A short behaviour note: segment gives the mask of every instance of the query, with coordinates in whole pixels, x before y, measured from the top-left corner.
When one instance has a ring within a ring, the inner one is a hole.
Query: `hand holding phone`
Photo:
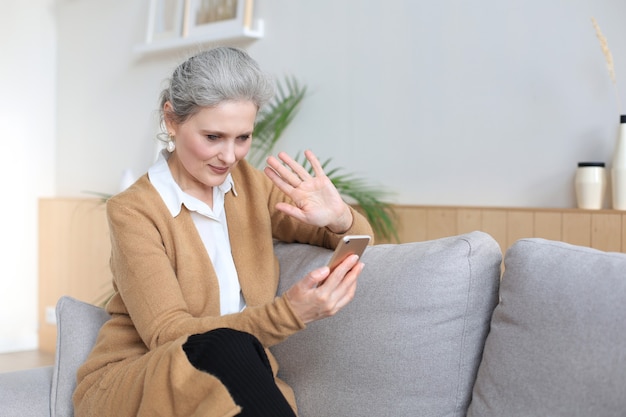
[[[328,264],[331,271],[349,256],[355,254],[361,257],[363,254],[371,239],[371,237],[367,235],[347,235],[341,239],[332,256]]]

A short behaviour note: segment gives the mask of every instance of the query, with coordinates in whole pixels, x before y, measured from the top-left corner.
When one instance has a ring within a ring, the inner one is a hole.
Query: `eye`
[[[207,136],[206,134],[206,138],[210,141],[215,141],[219,139],[219,136],[217,135],[208,134]]]
[[[237,138],[241,141],[246,141],[250,139],[252,135],[250,134],[246,134],[248,135],[242,135]]]

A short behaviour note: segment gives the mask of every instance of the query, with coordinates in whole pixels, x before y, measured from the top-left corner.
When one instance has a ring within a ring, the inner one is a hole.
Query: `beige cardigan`
[[[247,308],[241,313],[220,316],[218,281],[207,253],[189,213],[184,207],[174,219],[146,175],[125,191],[110,199],[107,205],[112,247],[111,265],[116,293],[106,308],[113,317],[101,329],[97,342],[87,361],[79,370],[74,400],[76,416],[229,416],[238,414],[240,410],[219,380],[209,374],[198,371],[188,362],[181,346],[189,336],[222,327],[237,329],[255,335],[265,347],[275,375],[279,367],[268,349],[304,327],[284,296],[276,297],[279,273],[277,260],[273,254],[273,239],[305,243],[334,248],[341,236],[327,230],[306,225],[277,211],[275,205],[287,197],[262,173],[242,160],[232,173],[237,195],[230,191],[226,196],[225,205],[233,256]],[[370,226],[361,215],[353,211],[354,222],[347,234],[373,234]],[[277,378],[277,384],[295,409],[295,401],[292,390]]]

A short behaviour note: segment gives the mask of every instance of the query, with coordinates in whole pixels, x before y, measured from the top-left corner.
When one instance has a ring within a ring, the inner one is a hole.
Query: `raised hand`
[[[352,213],[329,178],[325,174],[321,164],[312,151],[308,150],[303,153],[313,169],[314,175],[309,174],[307,170],[284,152],[278,153],[278,158],[271,156],[267,159],[267,167],[263,170],[274,183],[281,190],[293,200],[294,204],[278,203],[276,208],[285,213],[308,224],[320,227],[327,227],[335,233],[343,233],[352,226]]]

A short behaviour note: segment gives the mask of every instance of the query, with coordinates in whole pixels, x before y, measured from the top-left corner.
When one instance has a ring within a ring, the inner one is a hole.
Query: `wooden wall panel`
[[[536,237],[596,248],[601,250],[626,252],[626,212],[611,210],[590,210],[546,208],[502,208],[480,207],[428,206],[396,206],[401,219],[399,225],[400,243],[428,240],[480,230],[490,234],[500,245],[503,252],[520,238]]]
[[[591,246],[591,213],[582,211],[580,212],[569,212],[563,213],[563,226],[561,240],[572,244],[584,246]]]
[[[518,240],[527,237],[534,236],[534,219],[533,212],[527,211],[520,211],[512,210],[507,212],[506,246],[509,247]]]
[[[538,211],[534,213],[534,236],[550,240],[560,240],[562,237],[562,213],[555,212]]]
[[[39,204],[39,346],[41,351],[54,352],[56,341],[56,325],[46,320],[46,311],[52,312],[59,298],[65,294],[93,304],[101,302],[111,290],[111,275],[109,267],[110,244],[104,206],[98,199],[40,199]]]
[[[434,209],[427,209],[427,239],[435,239],[456,234],[457,229],[457,210],[453,208],[438,208]]]
[[[478,209],[465,208],[461,208],[457,210],[457,234],[468,233],[482,228],[482,210]]]
[[[484,209],[482,215],[482,226],[479,230],[483,231],[491,235],[498,243],[503,251],[507,249],[507,236],[506,232],[507,228],[507,220],[506,211],[494,209]]]
[[[622,217],[621,226],[621,235],[620,233],[621,239],[621,252],[626,252],[626,214],[622,214],[621,217]]]
[[[598,213],[591,216],[591,246],[598,249],[606,251],[621,251],[621,227],[622,215],[618,214]]]
[[[395,210],[399,240],[401,242],[411,242],[429,240],[426,233],[427,225],[426,208],[397,207]],[[375,238],[376,243],[389,243],[381,238]]]

